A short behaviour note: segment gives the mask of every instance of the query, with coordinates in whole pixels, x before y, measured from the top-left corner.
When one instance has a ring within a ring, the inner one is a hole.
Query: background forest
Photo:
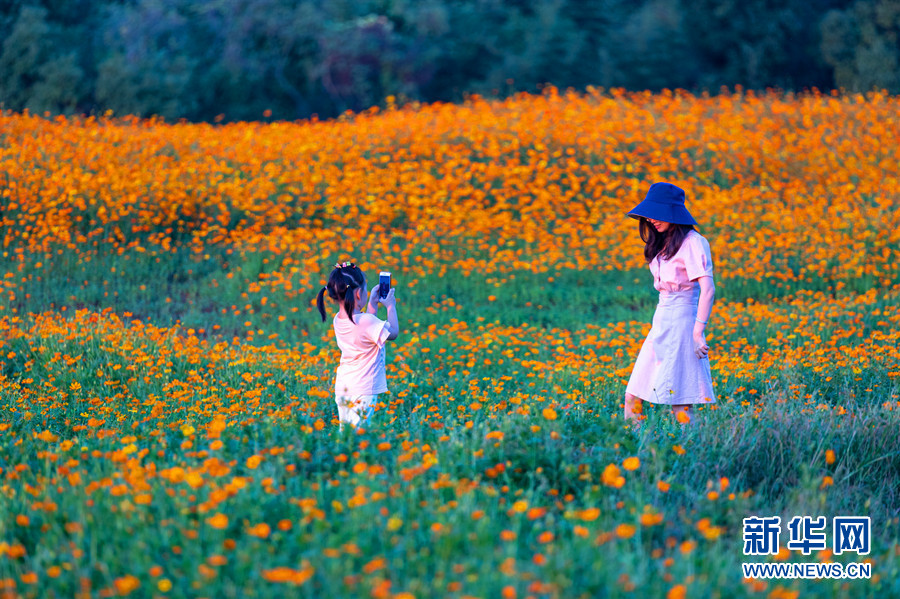
[[[900,0],[543,0],[315,0],[300,2],[285,0],[0,0],[0,107],[14,111],[130,114],[199,121],[325,118],[379,104],[392,95],[400,101],[457,101],[470,93],[501,96],[550,83],[560,88],[619,87],[635,90],[672,88],[716,92],[724,85],[748,88],[883,90],[900,93]]]

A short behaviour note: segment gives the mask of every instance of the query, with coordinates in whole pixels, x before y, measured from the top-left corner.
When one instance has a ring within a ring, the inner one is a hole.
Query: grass
[[[0,597],[535,597],[900,597],[900,309],[896,249],[889,245],[893,197],[880,191],[897,160],[852,172],[820,149],[824,129],[833,128],[847,166],[889,145],[856,130],[892,132],[892,104],[860,98],[704,98],[640,96],[635,99],[547,95],[494,106],[395,111],[315,126],[282,124],[248,134],[239,124],[197,136],[188,125],[131,127],[118,146],[104,140],[121,125],[61,122],[6,115],[7,142],[30,168],[9,170],[0,269]],[[690,179],[716,262],[717,299],[707,332],[718,403],[695,411],[692,425],[681,426],[664,407],[647,406],[648,419],[638,431],[622,420],[624,386],[657,302],[636,235],[627,239],[603,214],[619,214],[648,180],[666,173]],[[311,302],[337,259],[361,262],[372,284],[383,267],[393,271],[403,333],[387,352],[389,387],[368,430],[339,432],[331,385],[340,352]],[[743,518],[754,516],[871,516],[873,545],[868,555],[788,552],[759,559],[742,555]],[[742,578],[742,562],[824,562],[871,562],[872,580],[751,580]],[[133,157],[154,144],[179,159],[137,166]],[[97,158],[88,178],[71,148],[87,144]],[[372,225],[363,233],[344,221],[354,212]],[[685,149],[653,146],[661,131]],[[423,137],[414,144],[394,140],[413,131]],[[317,143],[330,134],[335,146],[325,153]]]
[[[827,383],[809,367],[759,372],[739,383],[761,390],[753,396],[719,383],[719,406],[697,413],[697,423],[685,429],[656,407],[639,434],[622,425],[619,378],[588,378],[559,352],[586,359],[584,339],[641,338],[639,328],[614,329],[624,319],[646,322],[652,313],[651,294],[631,274],[595,277],[599,284],[579,286],[586,276],[562,272],[555,286],[530,273],[517,273],[490,294],[515,293],[538,307],[534,313],[488,300],[484,282],[453,275],[405,291],[401,313],[407,332],[389,359],[393,394],[368,431],[338,433],[327,385],[334,360],[333,342],[307,306],[280,330],[305,344],[299,353],[287,342],[259,353],[250,342],[186,334],[187,326],[204,326],[189,305],[159,302],[150,319],[162,329],[135,328],[109,312],[84,329],[90,313],[7,340],[4,434],[19,441],[3,445],[0,461],[6,480],[2,536],[25,548],[25,560],[0,562],[0,579],[21,580],[29,571],[42,572],[35,584],[17,588],[24,594],[127,591],[133,574],[142,586],[135,593],[158,594],[172,582],[165,596],[279,596],[282,584],[263,580],[279,567],[292,567],[298,596],[345,595],[405,591],[417,596],[495,596],[511,592],[537,596],[624,596],[635,590],[660,596],[682,583],[691,595],[755,594],[740,578],[742,519],[751,515],[870,515],[873,520],[873,559],[880,582],[797,582],[783,586],[811,595],[887,593],[896,573],[889,557],[898,538],[900,450],[896,434],[898,411],[868,397],[877,378],[883,399],[897,400],[896,380],[875,367],[860,374],[839,367]],[[762,321],[739,333],[761,347],[776,328]],[[627,368],[631,355],[599,342],[610,368]],[[160,323],[183,307],[182,326],[171,331]],[[277,321],[276,314],[253,314],[254,326]],[[625,480],[621,487],[603,472],[612,465]],[[215,297],[221,305],[248,299],[223,293]],[[221,434],[210,433],[209,423],[225,415]],[[215,513],[228,517],[224,529],[209,525]],[[622,466],[629,456],[641,464],[633,473]],[[56,290],[81,301],[79,287]],[[137,280],[119,290],[139,296]],[[890,310],[892,297],[867,310]],[[454,324],[466,323],[464,334],[447,333]],[[15,524],[17,515],[28,515],[28,525]],[[827,465],[826,449],[838,457]]]

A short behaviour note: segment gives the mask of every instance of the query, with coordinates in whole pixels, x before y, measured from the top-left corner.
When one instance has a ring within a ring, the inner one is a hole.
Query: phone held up
[[[391,287],[391,272],[381,271],[379,277],[379,294],[381,298],[386,298]]]

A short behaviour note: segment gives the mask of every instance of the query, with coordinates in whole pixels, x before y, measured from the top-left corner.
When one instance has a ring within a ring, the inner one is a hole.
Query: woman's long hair
[[[366,278],[361,269],[352,263],[343,263],[332,270],[327,285],[320,290],[317,296],[317,306],[324,323],[326,316],[324,302],[324,294],[327,292],[330,299],[337,303],[343,302],[344,309],[351,321],[355,323],[353,316],[355,308],[355,290],[366,286]]]
[[[640,231],[641,239],[645,242],[644,255],[648,263],[658,256],[665,260],[669,259],[677,253],[688,233],[694,229],[692,225],[670,224],[669,228],[663,233],[657,231],[646,218],[640,217]]]

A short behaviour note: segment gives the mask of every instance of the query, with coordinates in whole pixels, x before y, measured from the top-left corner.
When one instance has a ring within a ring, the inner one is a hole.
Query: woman
[[[659,292],[659,300],[649,333],[641,348],[626,389],[624,410],[626,421],[642,419],[642,400],[672,406],[673,414],[680,423],[690,422],[690,405],[716,403],[704,333],[714,299],[713,267],[709,244],[692,226],[698,224],[685,207],[685,193],[680,187],[667,183],[655,183],[650,188],[645,199],[627,215],[640,220],[640,235],[645,244],[644,254],[654,278],[654,286]]]

